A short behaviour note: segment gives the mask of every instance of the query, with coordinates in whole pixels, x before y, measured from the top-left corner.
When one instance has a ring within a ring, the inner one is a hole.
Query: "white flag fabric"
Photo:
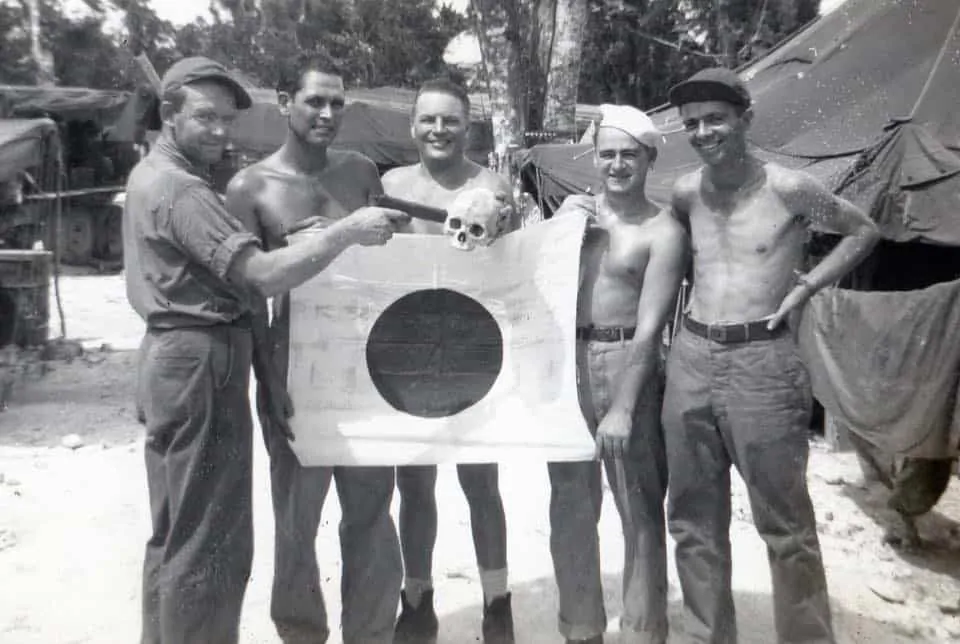
[[[318,276],[291,292],[288,388],[296,411],[291,421],[296,440],[290,444],[302,465],[395,465],[500,462],[525,458],[540,461],[586,460],[593,457],[593,442],[578,403],[575,337],[579,258],[586,217],[573,214],[510,233],[489,247],[465,251],[454,248],[445,236],[399,234],[383,247],[351,247]]]

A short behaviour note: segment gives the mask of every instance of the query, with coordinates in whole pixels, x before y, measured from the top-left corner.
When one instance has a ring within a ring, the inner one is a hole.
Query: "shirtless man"
[[[424,84],[418,91],[412,116],[411,132],[419,152],[421,163],[391,170],[384,175],[383,184],[387,195],[441,208],[447,208],[461,191],[482,186],[507,197],[510,193],[510,183],[503,177],[470,161],[464,155],[469,117],[469,100],[463,88],[445,81],[433,81]],[[434,491],[437,473],[436,466],[406,466],[397,468],[397,485],[400,495],[399,527],[406,581],[401,598],[402,611],[396,625],[396,643],[434,641],[438,631],[438,621],[433,607],[432,562],[437,530],[437,511]],[[472,531],[484,598],[483,625],[484,642],[513,642],[513,628],[510,595],[507,590],[506,523],[498,485],[497,464],[458,464],[459,481],[470,507]],[[443,234],[443,224],[413,219],[401,232],[425,234]],[[519,228],[518,222],[512,220],[510,228]]]
[[[667,607],[666,530],[663,506],[667,483],[666,457],[659,417],[663,389],[662,332],[675,301],[685,269],[687,242],[683,227],[645,197],[646,174],[655,160],[660,134],[644,112],[628,106],[603,105],[595,137],[595,164],[604,184],[599,196],[568,196],[556,215],[585,211],[590,218],[581,257],[581,283],[577,311],[578,364],[582,409],[592,429],[622,523],[624,539],[623,612],[620,622],[623,643],[663,644],[668,636]],[[607,622],[602,593],[597,525],[602,511],[601,460],[548,464],[552,489],[550,509],[551,549],[558,586],[560,632],[571,642],[601,643]]]
[[[694,280],[690,306],[669,354],[663,420],[670,473],[669,528],[676,541],[676,559],[692,641],[716,643],[737,642],[737,631],[731,587],[730,508],[730,465],[736,466],[747,486],[755,525],[766,543],[772,573],[775,619],[779,642],[834,642],[826,580],[806,478],[811,392],[809,378],[787,322],[817,290],[838,280],[867,255],[878,239],[877,229],[863,212],[833,194],[807,174],[760,161],[747,151],[746,134],[752,118],[750,95],[733,71],[716,68],[703,71],[671,89],[670,101],[677,106],[692,145],[705,167],[678,180],[674,190],[672,213],[691,232]],[[809,227],[815,223],[844,237],[825,259],[806,275],[799,274]]]
[[[271,616],[284,643],[325,643],[329,633],[314,547],[322,508],[332,477],[335,481],[342,511],[340,530],[342,561],[342,627],[344,643],[392,643],[396,604],[402,580],[402,565],[396,528],[390,513],[395,474],[391,467],[302,467],[290,447],[284,411],[289,345],[289,294],[274,299],[274,318],[269,330],[263,315],[253,331],[263,361],[273,366],[275,377],[258,377],[258,408],[270,459],[275,528],[275,556]],[[285,235],[312,222],[319,225],[343,219],[367,204],[372,196],[383,193],[376,165],[362,154],[328,149],[337,134],[344,105],[344,87],[340,75],[322,65],[311,64],[302,69],[300,76],[278,86],[280,105],[288,117],[289,127],[285,142],[276,153],[236,174],[227,188],[227,207],[260,234],[268,248],[286,245]]]

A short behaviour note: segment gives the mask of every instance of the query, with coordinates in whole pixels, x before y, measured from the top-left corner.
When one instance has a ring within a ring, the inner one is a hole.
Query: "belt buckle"
[[[707,325],[707,334],[709,339],[716,342],[723,343],[727,341],[727,328],[722,326]]]

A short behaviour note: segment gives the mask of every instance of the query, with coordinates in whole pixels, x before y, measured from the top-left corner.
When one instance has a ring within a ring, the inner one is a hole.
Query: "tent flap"
[[[945,147],[922,126],[914,123],[902,123],[888,131],[878,143],[863,153],[850,170],[839,182],[837,193],[869,212],[883,231],[886,238],[901,242],[915,240],[956,245],[960,239],[960,204],[958,200],[960,185],[960,157]]]
[[[827,411],[854,432],[887,453],[920,458],[947,458],[960,452],[960,420],[957,416],[957,397],[960,378],[960,281],[936,285],[922,290],[891,292],[861,292],[833,288],[818,293],[805,309],[799,332],[801,349],[810,374],[815,395]]]

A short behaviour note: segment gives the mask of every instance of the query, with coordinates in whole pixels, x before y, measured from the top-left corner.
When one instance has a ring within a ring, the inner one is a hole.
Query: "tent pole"
[[[60,290],[60,284],[61,240],[60,235],[62,227],[62,198],[57,198],[54,202],[54,210],[53,257],[53,269],[54,291],[58,314],[60,321],[60,331],[62,339],[66,340],[66,324]],[[58,144],[55,165],[56,170],[55,189],[58,195],[63,192],[63,183],[64,173],[61,147]]]

